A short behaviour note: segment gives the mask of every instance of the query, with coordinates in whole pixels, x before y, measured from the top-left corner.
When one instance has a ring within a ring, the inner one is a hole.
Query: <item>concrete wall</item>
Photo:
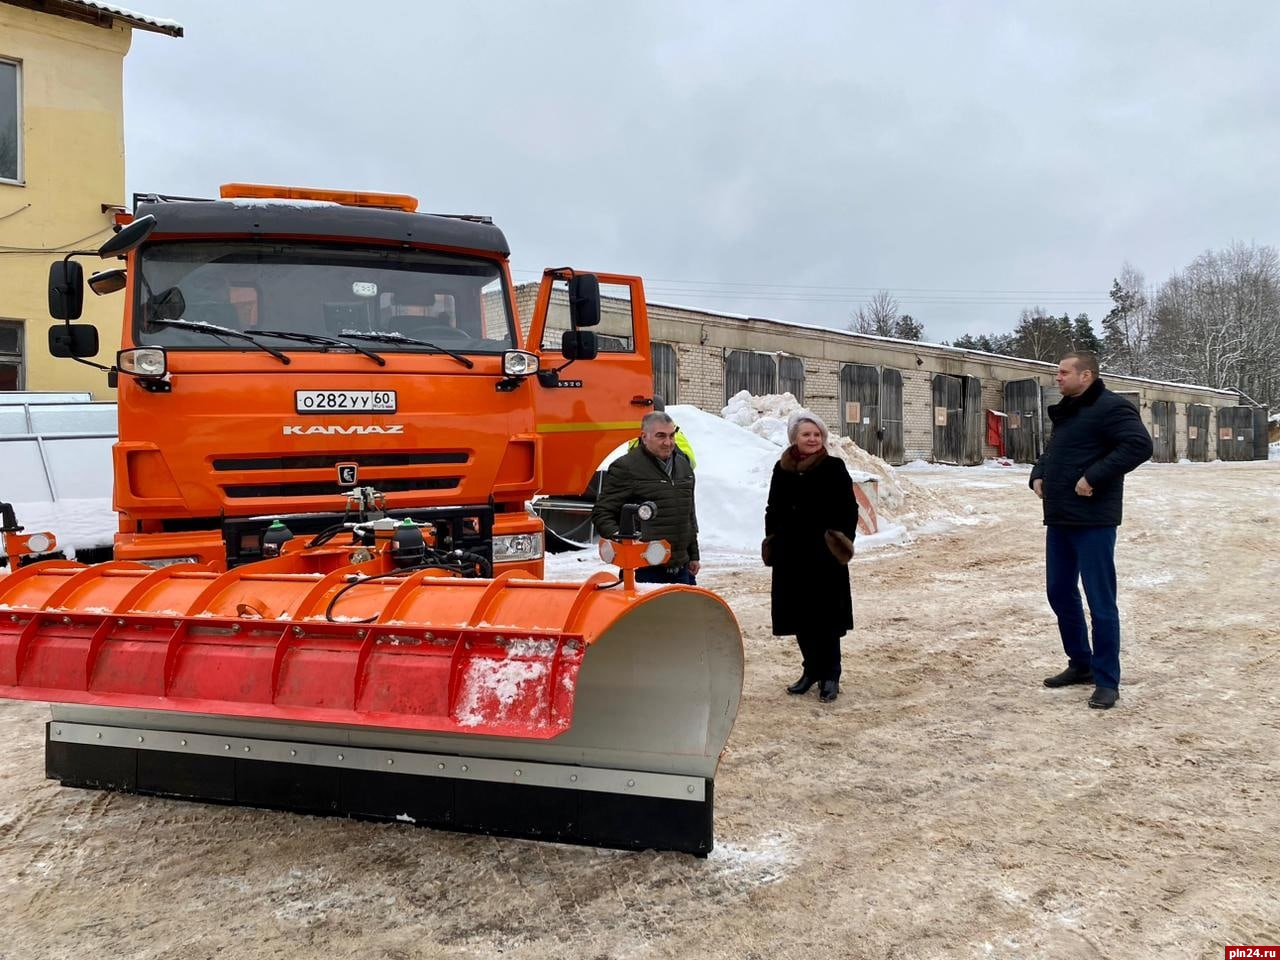
[[[49,264],[60,257],[59,250],[96,248],[111,235],[112,216],[102,206],[124,204],[123,61],[131,42],[131,28],[117,24],[109,29],[6,4],[0,4],[0,57],[20,62],[22,146],[21,182],[0,181],[0,247],[38,251],[0,256],[0,318],[23,324],[25,390],[92,391],[96,399],[113,399],[103,374],[69,360],[56,360],[48,354],[47,276]],[[84,319],[99,328],[103,357],[113,357],[119,338],[122,310],[121,296],[98,298],[87,291]],[[90,272],[98,266],[86,261]]]
[[[834,330],[652,304],[648,307],[651,341],[673,345],[677,360],[677,395],[667,402],[690,404],[718,413],[725,401],[725,358],[734,349],[802,357],[805,369],[805,403],[837,430],[839,423],[839,375],[842,364],[855,363],[894,368],[902,373],[905,460],[933,458],[932,379],[937,375],[977,378],[981,383],[983,456],[994,457],[997,449],[985,443],[985,409],[1004,410],[1004,383],[1014,380],[1037,379],[1047,405],[1060,399],[1054,380],[1057,365],[992,355],[930,344],[889,340]],[[1232,393],[1193,386],[1169,384],[1113,375],[1103,369],[1103,379],[1112,390],[1137,392],[1143,422],[1151,429],[1151,402],[1163,400],[1174,402],[1177,412],[1177,457],[1187,456],[1187,403],[1202,403],[1214,409],[1239,403]],[[533,306],[536,284],[517,288],[517,303],[526,327]],[[1210,423],[1209,459],[1216,457],[1216,413]]]

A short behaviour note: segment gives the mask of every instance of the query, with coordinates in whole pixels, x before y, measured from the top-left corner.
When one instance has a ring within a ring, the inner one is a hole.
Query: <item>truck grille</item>
[[[334,468],[340,462],[357,462],[363,467],[411,466],[466,463],[470,455],[463,451],[443,451],[394,454],[345,453],[336,455],[332,453],[265,457],[227,458],[215,459],[212,464],[214,471],[290,470]]]
[[[256,498],[285,498],[301,496],[324,496],[332,498],[341,492],[333,481],[321,482],[284,482],[269,484],[241,485],[229,485],[222,488],[228,499]],[[382,478],[370,479],[369,483],[383,493],[430,490],[454,489],[460,485],[462,477],[421,477],[417,478]]]

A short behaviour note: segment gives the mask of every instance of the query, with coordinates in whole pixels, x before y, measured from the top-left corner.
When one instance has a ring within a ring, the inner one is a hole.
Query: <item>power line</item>
[[[778,293],[750,293],[739,291],[690,291],[646,284],[646,293],[655,298],[672,297],[689,300],[727,300],[764,302],[831,303],[854,305],[870,303],[874,298],[865,296],[809,295]],[[994,306],[1106,305],[1111,301],[1094,295],[1077,297],[1013,296],[1000,297],[990,296],[933,296],[921,295],[894,297],[900,305],[919,304],[923,305]]]
[[[750,290],[758,288],[766,292],[780,292],[790,290],[817,292],[850,293],[887,291],[898,299],[897,293],[943,294],[952,295],[992,295],[1030,297],[1043,296],[1110,299],[1107,291],[1096,289],[1079,290],[1063,289],[1013,289],[991,288],[925,287],[863,286],[804,284],[790,284],[760,281],[701,280],[653,277],[644,277],[646,286],[664,284],[670,286],[712,287],[721,292],[734,289]],[[516,269],[512,273],[540,277],[542,272]]]
[[[71,252],[81,244],[95,237],[109,229],[109,226],[104,226],[90,234],[71,242],[62,244],[57,247],[45,248],[19,247],[0,247],[0,256],[11,255],[29,256],[47,254],[63,254]]]

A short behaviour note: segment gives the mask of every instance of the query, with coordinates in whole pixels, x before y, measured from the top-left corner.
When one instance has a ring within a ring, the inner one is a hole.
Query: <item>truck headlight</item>
[[[165,349],[157,348],[132,348],[119,351],[117,355],[117,367],[123,372],[139,378],[152,378],[163,377],[167,372],[167,361]]]
[[[493,536],[493,563],[514,562],[540,559],[543,555],[543,533],[523,533],[519,534]]]
[[[505,351],[502,358],[503,372],[506,376],[527,376],[536,373],[539,368],[539,358],[534,354],[524,351]]]

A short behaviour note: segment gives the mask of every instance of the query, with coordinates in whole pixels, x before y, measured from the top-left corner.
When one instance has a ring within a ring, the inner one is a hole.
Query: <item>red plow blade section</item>
[[[0,698],[48,701],[54,705],[46,733],[45,774],[68,785],[413,822],[444,828],[628,848],[656,847],[705,854],[713,845],[713,778],[739,706],[743,675],[741,631],[724,600],[696,587],[667,587],[640,592],[603,573],[580,583],[466,579],[327,561],[323,554],[305,554],[219,572],[192,565],[154,570],[136,563],[76,564],[50,560],[0,577]]]
[[[577,678],[587,640],[571,623],[589,604],[595,586],[460,580],[415,574],[364,582],[351,566],[333,572],[261,565],[221,574],[198,567],[152,569],[128,562],[90,566],[55,561],[29,566],[0,579],[0,698],[416,731],[546,739],[561,735],[572,723]],[[525,630],[520,625],[536,617],[555,626]]]
[[[573,716],[573,696],[583,649],[581,637],[475,628],[445,630],[376,625],[244,621],[209,618],[73,613],[21,612],[0,612],[0,696],[5,698],[397,729],[482,734],[545,739],[566,731]]]

